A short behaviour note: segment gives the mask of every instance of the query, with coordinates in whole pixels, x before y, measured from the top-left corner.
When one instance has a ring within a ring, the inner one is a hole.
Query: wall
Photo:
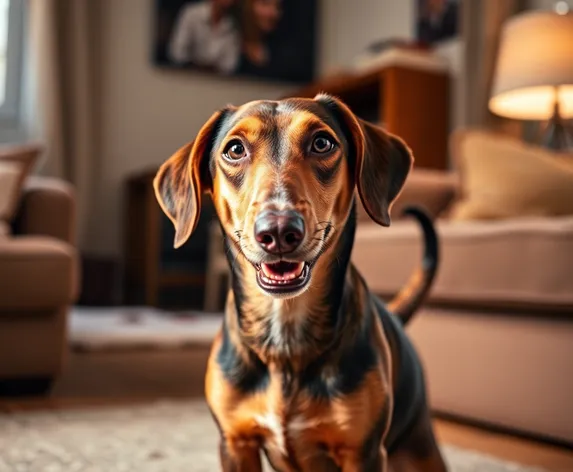
[[[553,10],[556,4],[556,0],[526,0],[525,4],[527,9],[542,10]],[[565,0],[571,9],[573,9],[573,0]]]
[[[409,39],[414,36],[414,0],[322,0],[322,30],[320,57],[321,70],[327,73],[347,64],[367,45],[374,41],[386,38],[396,38]]]

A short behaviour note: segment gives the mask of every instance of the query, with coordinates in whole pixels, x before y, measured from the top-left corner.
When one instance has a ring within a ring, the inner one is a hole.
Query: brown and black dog
[[[414,162],[410,151],[400,139],[357,118],[341,101],[323,94],[315,98],[252,102],[240,107],[228,107],[212,115],[195,140],[182,148],[160,168],[154,183],[159,203],[176,228],[175,247],[181,246],[190,237],[199,217],[202,192],[210,192],[222,227],[231,271],[231,282],[222,329],[212,347],[206,380],[206,398],[221,435],[220,454],[224,472],[260,472],[262,450],[275,470],[319,472],[423,471],[437,472],[446,470],[432,432],[420,362],[402,327],[422,301],[436,271],[438,252],[436,236],[431,221],[420,210],[409,210],[423,228],[426,247],[422,267],[387,308],[369,291],[365,282],[350,262],[356,223],[355,195],[356,189],[369,216],[382,226],[390,225],[390,210]]]

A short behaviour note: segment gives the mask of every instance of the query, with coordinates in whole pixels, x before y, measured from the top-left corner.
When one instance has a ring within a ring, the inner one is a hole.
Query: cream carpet
[[[199,401],[187,402],[161,402],[140,406],[95,408],[91,409],[9,414],[0,414],[0,472],[215,472],[219,470],[217,451],[217,432],[205,404]],[[452,472],[533,472],[538,470],[504,462],[478,454],[445,446],[443,451]]]
[[[171,349],[191,346],[211,344],[222,323],[222,314],[218,313],[207,314],[202,312],[193,311],[183,312],[173,312],[142,306],[108,308],[74,307],[68,320],[68,330],[70,342],[73,349],[86,352],[93,351],[114,351],[140,349]]]

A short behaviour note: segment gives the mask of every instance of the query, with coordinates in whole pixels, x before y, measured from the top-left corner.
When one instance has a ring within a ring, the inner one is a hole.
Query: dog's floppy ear
[[[349,145],[355,157],[355,171],[357,188],[364,208],[370,217],[377,223],[383,226],[389,226],[391,221],[390,212],[393,203],[398,196],[412,167],[414,159],[410,150],[402,140],[378,127],[356,117],[346,105],[337,99],[328,95],[320,94],[314,99],[327,107],[341,125],[349,140]]]
[[[153,185],[156,197],[162,209],[172,222],[175,228],[174,248],[178,248],[186,242],[196,227],[200,214],[202,193],[210,188],[211,184],[208,172],[208,161],[214,133],[225,111],[219,111],[213,115],[201,129],[195,140],[182,147],[161,166],[154,179]]]

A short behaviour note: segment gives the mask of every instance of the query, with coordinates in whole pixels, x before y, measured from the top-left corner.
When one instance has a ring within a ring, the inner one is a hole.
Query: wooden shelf
[[[311,98],[322,92],[336,96],[342,100],[361,118],[378,124],[382,123],[388,131],[403,138],[413,150],[417,167],[443,169],[447,168],[447,142],[449,130],[449,75],[443,72],[431,71],[395,66],[391,66],[361,74],[342,74],[324,79],[295,91],[287,96]]]

